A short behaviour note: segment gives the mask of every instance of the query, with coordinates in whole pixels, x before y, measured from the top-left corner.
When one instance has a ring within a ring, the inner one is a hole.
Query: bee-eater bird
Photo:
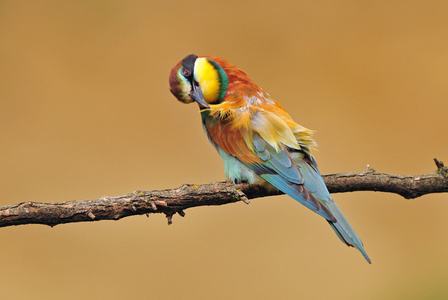
[[[187,56],[172,69],[169,78],[170,90],[177,99],[185,104],[195,102],[199,105],[203,128],[211,144],[218,152],[224,162],[225,176],[234,183],[247,182],[251,184],[262,184],[277,188],[326,219],[342,242],[358,249],[369,263],[371,262],[363,247],[362,242],[332,198],[321,176],[311,150],[316,146],[310,130],[294,122],[287,112],[268,94],[251,80],[244,71],[219,57],[192,55]]]

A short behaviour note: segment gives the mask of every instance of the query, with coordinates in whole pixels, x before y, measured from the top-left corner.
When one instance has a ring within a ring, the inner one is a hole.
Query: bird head
[[[209,104],[218,104],[222,102],[227,91],[229,80],[226,73],[222,67],[210,57],[198,57],[195,53],[187,56],[174,67],[171,71],[169,79],[171,93],[180,101],[184,103],[188,103],[197,102],[201,109],[210,108]]]

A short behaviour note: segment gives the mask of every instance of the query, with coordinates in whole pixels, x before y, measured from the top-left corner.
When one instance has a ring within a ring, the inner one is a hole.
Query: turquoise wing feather
[[[347,245],[352,246],[358,249],[369,263],[371,263],[370,259],[364,249],[362,242],[341,211],[331,197],[329,192],[323,180],[313,157],[300,150],[284,148],[279,151],[277,151],[257,134],[253,135],[253,147],[256,154],[262,159],[263,163],[252,164],[248,166],[262,178],[277,188],[290,196],[302,204],[325,218],[333,229],[341,241]]]
[[[296,164],[293,161],[286,149],[281,149],[277,151],[258,134],[253,134],[253,147],[255,152],[261,159],[264,163],[255,163],[248,166],[255,171],[259,176],[274,186],[287,194],[302,204],[330,221],[336,221],[336,220],[332,213],[304,186],[305,180]]]

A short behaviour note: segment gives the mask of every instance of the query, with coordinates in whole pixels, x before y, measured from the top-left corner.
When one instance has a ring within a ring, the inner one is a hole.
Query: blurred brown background
[[[94,199],[104,195],[115,196],[138,190],[174,188],[184,183],[204,183],[223,180],[223,163],[204,137],[196,105],[180,105],[168,91],[168,71],[188,53],[222,56],[247,71],[253,79],[283,105],[298,123],[317,131],[316,138],[320,147],[316,156],[323,174],[365,170],[367,163],[379,171],[404,174],[417,174],[434,172],[433,156],[448,162],[447,122],[448,102],[448,1],[228,1],[224,2],[188,1],[4,1],[0,2],[0,206],[27,201],[60,201]],[[175,217],[173,226],[167,226],[163,215],[139,216],[120,220],[62,225],[54,228],[38,225],[0,228],[0,283],[3,299],[305,299],[448,299],[448,254],[448,194],[430,195],[410,201],[393,194],[361,192],[333,195],[363,241],[374,265],[368,265],[357,251],[342,244],[325,221],[286,196],[253,200],[249,206],[241,204],[190,209],[185,218]]]

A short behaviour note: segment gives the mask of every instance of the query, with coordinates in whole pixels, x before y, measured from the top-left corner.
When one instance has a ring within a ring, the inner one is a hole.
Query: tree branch
[[[171,224],[173,215],[177,213],[183,217],[185,209],[198,206],[221,205],[241,201],[249,204],[249,199],[283,194],[279,191],[272,191],[256,185],[242,184],[234,184],[227,182],[217,182],[201,185],[186,184],[176,189],[147,191],[138,191],[125,195],[113,197],[106,196],[93,200],[50,203],[24,202],[19,204],[0,207],[0,227],[30,224],[42,224],[52,226],[65,223],[107,220],[117,220],[128,216],[155,213],[163,213],[167,216],[169,225]],[[379,191],[399,194],[407,199],[416,198],[429,193],[441,193],[448,192],[448,169],[443,163],[434,158],[437,168],[436,172],[423,175],[397,175],[377,172],[369,167],[366,172],[332,174],[323,176],[325,183],[331,193],[337,193],[359,191]]]

